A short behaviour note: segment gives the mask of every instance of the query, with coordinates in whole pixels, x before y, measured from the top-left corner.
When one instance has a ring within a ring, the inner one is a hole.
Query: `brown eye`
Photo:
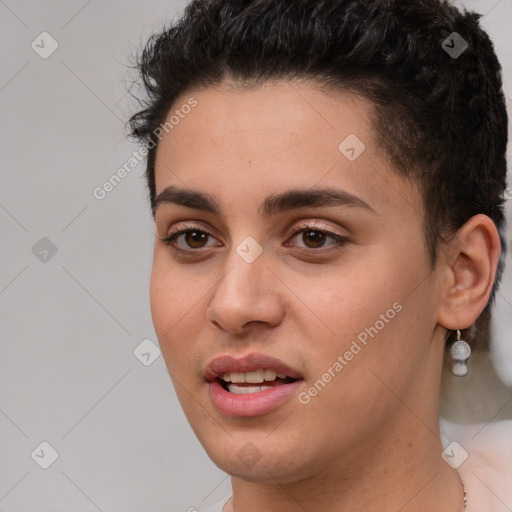
[[[308,230],[303,232],[302,239],[308,248],[316,248],[321,247],[325,243],[326,237],[326,233],[316,230]]]
[[[192,248],[200,248],[204,247],[209,235],[207,233],[200,231],[194,231],[190,230],[183,233],[184,239],[187,245]]]
[[[290,245],[314,252],[319,254],[327,250],[332,246],[333,250],[336,246],[339,248],[348,242],[347,238],[329,231],[317,229],[315,226],[304,226],[303,228],[296,231],[290,240],[297,239],[298,244],[288,243],[285,245]],[[334,243],[325,244],[328,239],[334,240]]]
[[[162,242],[175,250],[184,252],[197,250],[211,246],[213,244],[207,245],[210,238],[213,238],[211,234],[202,230],[191,227],[179,230],[171,234],[169,237],[161,239]]]

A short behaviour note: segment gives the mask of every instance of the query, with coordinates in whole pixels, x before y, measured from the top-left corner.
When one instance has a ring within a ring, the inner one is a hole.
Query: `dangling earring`
[[[471,348],[468,343],[460,339],[461,335],[460,330],[457,330],[457,341],[452,344],[451,351],[451,355],[453,359],[452,368],[452,373],[456,376],[466,376],[468,372],[467,360],[468,360],[471,354]]]

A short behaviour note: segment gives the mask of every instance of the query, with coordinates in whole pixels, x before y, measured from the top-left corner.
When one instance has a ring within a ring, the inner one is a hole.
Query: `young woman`
[[[148,95],[146,106],[131,119],[132,135],[145,143],[149,194],[156,230],[151,288],[152,315],[163,356],[189,423],[215,465],[231,475],[232,493],[210,510],[217,512],[310,511],[496,512],[512,509],[512,421],[466,427],[440,422],[438,404],[444,358],[455,373],[463,378],[472,342],[471,329],[489,309],[501,274],[503,196],[506,184],[507,117],[499,66],[491,41],[478,24],[479,17],[437,0],[196,0],[189,4],[182,19],[150,39],[140,58],[140,70]]]

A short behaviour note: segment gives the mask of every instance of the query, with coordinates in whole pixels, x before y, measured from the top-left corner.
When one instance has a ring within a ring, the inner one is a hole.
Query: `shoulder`
[[[468,495],[468,503],[478,504],[479,508],[491,511],[511,510],[512,506],[512,420],[508,419],[495,422],[465,425],[441,420],[440,425],[443,446],[449,453],[466,487]]]

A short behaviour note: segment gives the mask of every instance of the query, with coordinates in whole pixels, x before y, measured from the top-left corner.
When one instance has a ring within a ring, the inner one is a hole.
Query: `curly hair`
[[[137,67],[147,94],[142,110],[130,117],[130,136],[148,146],[146,176],[153,215],[155,198],[155,164],[158,141],[154,131],[161,127],[177,97],[195,88],[213,87],[228,79],[242,87],[280,80],[304,80],[327,90],[352,92],[370,101],[373,106],[372,125],[379,145],[383,147],[395,171],[413,181],[422,193],[425,216],[423,230],[432,265],[437,261],[439,242],[447,242],[468,219],[479,213],[489,216],[498,227],[504,255],[504,194],[506,189],[508,121],[500,65],[489,37],[478,24],[482,15],[457,8],[442,0],[194,0],[188,4],[182,17],[160,33],[151,36],[138,59]],[[503,272],[504,260],[502,256],[489,302],[484,311],[490,308]],[[455,37],[467,44],[467,49],[455,56],[445,49],[455,45]]]

